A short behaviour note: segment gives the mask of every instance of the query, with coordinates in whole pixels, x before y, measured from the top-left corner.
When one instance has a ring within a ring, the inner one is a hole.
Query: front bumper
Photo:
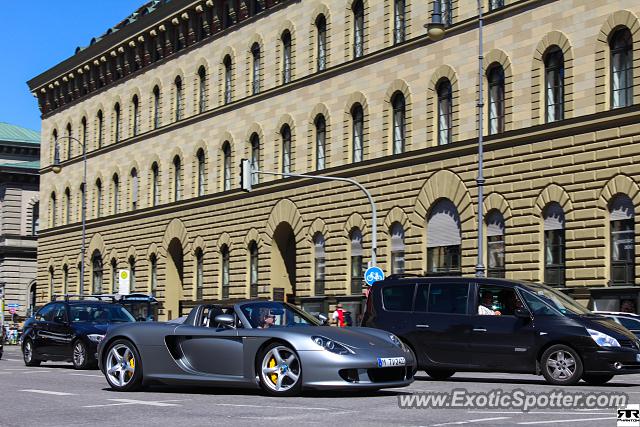
[[[619,375],[622,374],[636,374],[640,373],[640,352],[629,348],[621,348],[605,349],[599,346],[599,348],[583,350],[581,355],[584,367],[584,372],[589,373],[598,373]]]
[[[414,380],[413,374],[416,362],[413,358],[411,353],[394,348],[387,348],[374,351],[357,349],[355,355],[338,355],[325,350],[298,351],[303,369],[303,387],[310,389],[375,389],[404,387],[410,385]],[[378,357],[382,358],[393,357],[405,357],[406,362],[404,367],[398,367],[378,368]]]

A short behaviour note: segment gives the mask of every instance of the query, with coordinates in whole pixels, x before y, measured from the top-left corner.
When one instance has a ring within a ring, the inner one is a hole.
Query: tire
[[[34,353],[33,343],[32,343],[31,339],[26,339],[23,344],[22,349],[23,355],[23,359],[26,366],[33,367],[40,365],[41,361],[35,358]]]
[[[107,350],[103,365],[104,369],[104,374],[111,388],[116,391],[125,392],[139,391],[142,387],[142,382],[143,378],[141,358],[136,348],[129,340],[124,339],[120,339],[111,343]]]
[[[425,370],[425,371],[429,376],[430,377],[435,380],[445,380],[449,378],[455,374],[455,370],[443,369],[427,369],[429,370]]]
[[[87,347],[80,339],[74,342],[72,349],[72,360],[74,369],[79,370],[85,370],[91,368],[95,363],[92,357],[88,354]]]
[[[413,357],[414,363],[412,374],[412,376],[416,376],[415,375],[418,370],[418,361],[416,353],[411,346],[407,342],[403,340],[404,345],[408,348],[411,353],[412,357]]]
[[[274,342],[259,353],[256,362],[256,366],[261,387],[266,393],[275,396],[290,396],[299,395],[302,389],[302,367],[298,354],[287,344],[278,342]]]
[[[550,347],[544,352],[541,358],[541,367],[542,373],[547,382],[554,385],[564,385],[568,386],[577,384],[582,376],[583,372],[583,364],[577,352],[572,348],[566,345],[558,344]]]
[[[602,385],[606,383],[611,380],[614,376],[613,374],[586,374],[586,373],[582,375],[582,379],[587,383],[595,386]]]

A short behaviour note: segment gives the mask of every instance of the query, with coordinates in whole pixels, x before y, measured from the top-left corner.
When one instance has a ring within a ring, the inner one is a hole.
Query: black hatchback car
[[[384,329],[395,334],[412,348],[417,357],[419,369],[424,369],[433,379],[446,379],[458,371],[500,372],[542,374],[549,383],[560,385],[574,385],[581,379],[592,384],[602,384],[619,374],[640,373],[640,342],[636,336],[615,321],[591,312],[569,297],[559,291],[540,284],[499,279],[452,277],[392,277],[372,285],[361,326]]]
[[[73,301],[68,300],[51,302],[43,307],[32,317],[25,322],[21,343],[24,361],[27,366],[37,366],[43,361],[71,361],[76,369],[85,369],[97,366],[96,353],[97,345],[106,333],[110,324],[136,321],[133,317],[122,305],[101,301],[93,301],[83,300]]]

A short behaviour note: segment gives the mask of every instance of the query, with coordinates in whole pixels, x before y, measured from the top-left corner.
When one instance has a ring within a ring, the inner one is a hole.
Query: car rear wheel
[[[104,368],[104,374],[110,386],[117,391],[135,391],[140,389],[142,385],[142,367],[140,355],[131,342],[127,340],[117,340],[110,344],[106,353]]]
[[[455,370],[441,369],[428,369],[430,370],[425,370],[425,371],[429,376],[430,377],[435,380],[445,380],[449,378],[455,374]]]
[[[609,374],[586,374],[586,373],[582,375],[582,379],[586,382],[591,385],[602,385],[606,383],[611,380],[614,376],[615,375]]]
[[[73,348],[73,357],[72,362],[75,370],[83,370],[87,369],[92,365],[92,361],[88,353],[86,345],[81,341],[79,340],[74,343]]]
[[[260,384],[263,390],[269,394],[276,396],[287,396],[296,395],[300,393],[302,386],[302,369],[300,361],[296,352],[287,345],[280,343],[272,343],[261,352],[258,358],[258,365]]]
[[[576,351],[570,347],[562,344],[552,346],[545,351],[541,359],[542,373],[548,383],[556,385],[573,385],[577,384],[582,376],[583,370],[583,366],[580,358]]]
[[[41,361],[36,359],[34,355],[34,349],[32,341],[30,339],[26,339],[23,344],[22,350],[23,352],[23,358],[25,365],[31,367],[40,365]]]

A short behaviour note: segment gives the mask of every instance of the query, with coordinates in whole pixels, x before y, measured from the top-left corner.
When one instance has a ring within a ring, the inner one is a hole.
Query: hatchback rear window
[[[412,307],[415,285],[403,285],[401,286],[393,286],[385,287],[382,291],[383,303],[385,310],[398,311],[411,311]]]

